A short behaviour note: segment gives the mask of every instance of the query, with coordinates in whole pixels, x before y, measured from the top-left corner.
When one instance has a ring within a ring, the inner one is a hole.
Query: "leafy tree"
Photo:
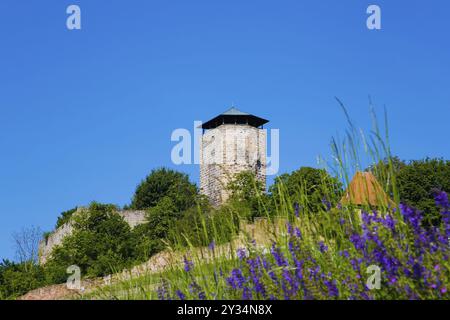
[[[92,277],[105,275],[115,271],[121,270],[134,262],[135,254],[136,240],[132,235],[130,227],[117,212],[117,208],[113,205],[107,205],[94,202],[89,207],[89,208],[74,218],[74,230],[72,234],[64,239],[61,245],[55,248],[50,260],[45,264],[49,281],[54,283],[65,281],[66,277],[66,268],[71,265],[76,265],[80,267],[83,276]]]
[[[8,260],[3,260],[0,264],[0,299],[14,299],[28,292],[29,291],[45,285],[45,281],[44,272],[42,268],[34,263],[28,262],[15,263]]]
[[[163,168],[154,170],[138,186],[133,197],[130,208],[141,210],[150,208],[155,206],[165,197],[171,198],[173,204],[177,211],[181,211],[190,207],[196,201],[194,201],[197,194],[197,188],[195,184],[192,184],[186,174],[169,169]]]
[[[402,160],[398,157],[391,157],[389,162],[389,159],[385,159],[381,160],[376,164],[371,166],[364,171],[372,172],[384,189],[392,199],[395,199],[394,193],[398,191],[398,178],[400,171],[408,164]],[[395,180],[396,185],[392,184]],[[393,190],[395,186],[397,190]]]
[[[269,189],[272,195],[272,199],[274,204],[280,201],[282,195],[288,195],[288,199],[293,203],[299,203],[306,209],[313,213],[327,206],[335,206],[341,198],[343,191],[342,183],[337,178],[330,176],[327,170],[308,167],[303,167],[289,174],[283,174],[276,178],[274,183]]]
[[[138,250],[141,257],[150,256],[164,249],[165,245],[164,240],[166,240],[173,225],[185,215],[186,210],[179,210],[176,200],[169,196],[165,196],[154,206],[148,209],[147,210],[147,223],[136,227],[134,231],[136,237],[140,239]],[[195,206],[195,202],[190,204]]]
[[[436,225],[441,217],[438,208],[436,207],[433,194],[436,189],[448,192],[450,192],[450,161],[446,161],[441,159],[428,159],[411,161],[399,171],[397,179],[399,188],[400,199],[404,202],[424,212],[425,214],[425,223],[428,225]]]
[[[424,212],[424,220],[425,226],[436,225],[439,223],[441,216],[437,207],[436,207],[433,194],[435,190],[450,191],[450,161],[441,159],[432,159],[428,158],[421,160],[415,160],[407,162],[401,160],[397,157],[393,157],[391,162],[393,166],[389,166],[388,160],[381,161],[374,166],[368,169],[374,173],[379,180],[389,192],[393,198],[394,188],[392,182],[394,177],[396,182],[395,186],[400,197],[400,201],[416,208]]]
[[[265,216],[265,208],[268,202],[268,198],[265,192],[263,183],[257,179],[254,172],[250,171],[244,171],[235,175],[227,187],[230,192],[230,197],[227,203],[238,209],[242,217],[244,217],[251,220],[259,216]]]

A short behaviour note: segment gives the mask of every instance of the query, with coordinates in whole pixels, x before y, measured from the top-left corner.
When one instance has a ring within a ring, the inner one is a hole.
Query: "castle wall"
[[[206,131],[201,138],[200,149],[200,192],[208,197],[213,205],[219,205],[227,200],[229,196],[229,192],[226,188],[228,184],[232,179],[234,175],[243,171],[251,171],[255,172],[257,179],[261,181],[265,188],[266,182],[266,131],[252,126],[238,124],[234,125],[230,124],[225,124],[213,129]]]
[[[45,264],[48,260],[54,248],[62,243],[63,239],[68,236],[72,234],[73,230],[73,224],[70,220],[69,222],[63,225],[50,234],[47,239],[42,240],[39,245],[39,264],[41,265]],[[139,210],[126,210],[122,211],[119,211],[118,214],[123,217],[124,221],[128,223],[132,229],[133,228],[140,224],[144,223],[146,221],[145,216],[145,211]],[[75,214],[80,214],[83,210],[83,208],[79,208]]]

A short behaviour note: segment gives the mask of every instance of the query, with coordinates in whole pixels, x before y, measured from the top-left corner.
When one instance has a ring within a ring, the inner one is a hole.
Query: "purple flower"
[[[234,289],[242,289],[244,285],[245,281],[245,279],[240,269],[233,269],[231,273],[231,276],[227,278],[227,283]]]
[[[349,250],[342,250],[344,251],[340,251],[339,254],[340,255],[346,257],[344,258],[349,258],[350,256],[349,252],[347,251]]]
[[[384,220],[382,220],[382,224],[388,228],[392,231],[396,230],[395,229],[396,222],[390,214],[387,214]]]
[[[298,202],[294,203],[294,212],[296,217],[298,218],[299,216],[299,212],[300,208],[298,203],[296,203]]]
[[[299,228],[296,227],[295,230],[295,236],[300,239],[302,238],[302,234]]]
[[[194,265],[192,261],[190,261],[185,255],[184,257],[184,270],[187,272],[191,271]]]
[[[331,281],[327,280],[324,281],[324,282],[327,287],[328,291],[328,295],[331,297],[338,297],[339,295],[339,291],[336,285],[336,280]]]
[[[326,209],[326,211],[330,211],[332,206],[330,201],[329,201],[324,197],[322,200],[322,202],[324,205]]]
[[[242,296],[242,300],[252,300],[252,293],[250,289],[246,287],[243,290]]]
[[[241,260],[242,260],[246,258],[247,256],[247,250],[244,248],[239,248],[237,251],[237,255],[240,261]]]
[[[282,288],[284,292],[284,296],[286,300],[288,300],[290,296],[294,295],[297,291],[298,287],[298,283],[296,280],[287,269],[284,269],[282,273],[283,279],[284,281],[282,285]]]
[[[168,284],[163,278],[162,283],[156,290],[157,294],[159,300],[171,300],[171,298],[167,288],[168,286]]]
[[[272,255],[277,263],[278,266],[287,266],[287,262],[284,257],[281,251],[277,246],[276,248],[275,242],[272,246],[272,250],[271,251]]]
[[[322,253],[326,252],[328,250],[328,246],[325,245],[323,241],[320,241],[319,244],[319,248]]]
[[[208,248],[212,251],[214,250],[215,246],[215,242],[213,241],[209,244]]]
[[[192,294],[197,295],[200,300],[205,300],[206,298],[205,292],[203,291],[199,285],[195,282],[194,282],[189,285],[189,290],[191,293]]]
[[[186,298],[186,297],[179,289],[178,291],[177,289],[176,294],[180,300],[185,300]]]
[[[289,223],[287,223],[286,226],[287,226],[287,230],[289,235],[293,235],[293,228],[291,224]]]
[[[435,194],[434,198],[437,206],[439,206],[444,209],[448,209],[450,207],[447,193],[443,191],[436,191]]]
[[[364,248],[364,242],[360,235],[356,233],[354,233],[350,238],[350,240],[353,244],[357,250],[363,250]]]

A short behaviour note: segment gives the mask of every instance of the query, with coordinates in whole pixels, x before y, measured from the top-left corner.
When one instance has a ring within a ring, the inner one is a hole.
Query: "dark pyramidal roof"
[[[239,110],[234,107],[233,107],[212,119],[202,124],[202,129],[212,129],[217,127],[223,124],[247,124],[251,126],[259,127],[270,121],[265,119],[258,117],[248,113],[243,112]]]

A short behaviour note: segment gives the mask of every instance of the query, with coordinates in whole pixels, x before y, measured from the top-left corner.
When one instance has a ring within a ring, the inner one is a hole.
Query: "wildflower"
[[[323,241],[320,241],[319,244],[320,251],[323,253],[327,251],[328,250],[328,246],[325,245]]]
[[[324,197],[322,200],[322,202],[324,205],[326,209],[326,211],[330,211],[332,206],[330,201],[329,201]]]
[[[397,278],[394,276],[393,276],[389,278],[389,284],[393,285],[394,284],[397,282]]]
[[[195,281],[189,285],[189,290],[191,293],[192,294],[197,295],[200,300],[204,300],[206,299],[206,295],[205,293],[198,284]]]
[[[186,298],[186,296],[179,290],[177,290],[176,293],[177,295],[180,300],[185,300]]]
[[[166,294],[165,290],[163,286],[159,287],[158,287],[157,291],[157,295],[159,300],[165,300],[165,294]]]
[[[206,295],[203,291],[199,291],[198,296],[199,299],[202,300],[206,300]]]
[[[294,295],[297,291],[299,285],[297,281],[291,274],[287,269],[284,269],[282,275],[284,280],[283,289],[283,290],[285,294],[285,298],[288,299],[290,295]],[[287,284],[288,286],[285,285]]]
[[[327,287],[328,291],[328,295],[331,297],[338,297],[339,295],[339,291],[336,285],[336,280],[331,281],[327,280],[324,281],[324,282]]]
[[[340,256],[344,256],[345,258],[349,258],[350,254],[349,254],[348,250],[342,250],[344,251],[340,251],[339,254]]]
[[[244,248],[239,248],[237,251],[237,255],[240,260],[242,260],[246,258],[247,256],[247,250]]]
[[[299,228],[296,227],[295,230],[295,236],[300,239],[302,238],[302,234]]]
[[[382,224],[388,228],[392,231],[396,230],[395,229],[396,222],[390,214],[387,214],[384,219],[383,221],[382,219]]]
[[[400,206],[401,212],[406,219],[406,220],[413,228],[416,233],[420,233],[421,229],[420,225],[422,218],[421,212],[410,207],[404,204],[400,204]]]
[[[240,269],[233,269],[231,273],[231,276],[227,278],[227,283],[234,289],[242,289],[245,282],[245,279]]]
[[[171,300],[171,298],[167,288],[167,283],[163,278],[162,283],[162,284],[158,287],[156,291],[157,291],[157,295],[159,300]]]
[[[287,223],[286,226],[287,226],[287,230],[289,235],[293,235],[293,228],[291,224],[289,223]]]
[[[184,258],[184,269],[186,272],[190,272],[188,271],[192,270],[193,266],[194,266],[193,262],[189,260],[185,255]]]
[[[443,191],[435,191],[435,195],[434,197],[436,205],[444,209],[448,209],[450,207],[447,193]]]
[[[352,242],[356,249],[360,250],[364,249],[364,244],[363,239],[361,239],[360,235],[356,233],[355,233],[350,237],[350,241]]]
[[[262,263],[265,270],[268,270],[270,267],[270,262],[268,262],[266,258],[262,258]]]
[[[280,249],[276,247],[275,243],[274,243],[271,251],[272,255],[277,263],[278,266],[286,266],[287,264],[287,263]]]
[[[298,203],[296,203],[298,202],[294,203],[294,212],[296,217],[298,218],[299,216],[299,212],[300,208]]]
[[[246,287],[245,287],[243,291],[242,298],[242,300],[252,300],[252,293],[250,289]]]
[[[215,242],[213,241],[209,244],[208,248],[212,251],[214,251],[215,247]]]

